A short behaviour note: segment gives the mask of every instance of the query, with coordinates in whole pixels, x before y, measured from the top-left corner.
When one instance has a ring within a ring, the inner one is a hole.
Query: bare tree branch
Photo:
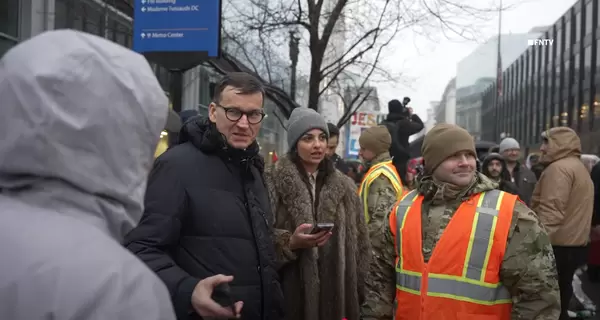
[[[310,54],[308,74],[308,107],[318,109],[320,97],[332,93],[340,96],[345,106],[345,111],[339,123],[343,124],[368,98],[363,95],[371,82],[399,80],[395,76],[380,66],[386,54],[391,53],[390,46],[401,32],[407,31],[432,39],[440,35],[447,38],[457,37],[461,39],[472,40],[478,38],[480,30],[479,23],[484,23],[496,15],[499,10],[506,10],[515,6],[510,4],[501,8],[489,1],[479,2],[477,6],[470,4],[465,0],[268,0],[226,0],[225,2],[243,1],[246,5],[231,5],[231,16],[223,20],[237,26],[238,36],[242,36],[246,33],[254,34],[261,47],[270,53],[249,53],[250,58],[260,56],[264,60],[271,60],[274,55],[287,56],[289,49],[285,47],[291,30],[299,31],[303,42],[303,49]],[[361,79],[353,82],[355,96],[347,97],[348,78]],[[269,75],[275,72],[270,68],[266,68]],[[274,52],[268,48],[278,48]],[[236,43],[243,44],[243,40]]]

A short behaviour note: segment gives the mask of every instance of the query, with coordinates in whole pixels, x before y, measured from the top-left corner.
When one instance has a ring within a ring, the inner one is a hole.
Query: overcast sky
[[[454,39],[449,40],[443,38],[436,42],[409,34],[403,35],[403,39],[396,41],[397,48],[392,48],[393,52],[400,52],[392,59],[388,58],[385,64],[396,71],[408,74],[410,79],[416,78],[411,84],[412,89],[397,85],[376,84],[381,102],[383,107],[387,108],[387,101],[396,98],[400,99],[408,94],[412,99],[411,105],[421,117],[426,117],[427,111],[431,101],[439,101],[449,80],[456,76],[457,63],[474,50],[481,43],[497,34],[498,28],[498,16],[481,25],[480,29],[482,34],[481,39],[477,39],[477,42]],[[560,17],[574,4],[577,0],[512,0],[516,7],[502,13],[502,33],[526,33],[534,26],[552,25]],[[481,0],[468,0],[475,2],[484,2]],[[495,60],[489,62],[495,64]]]

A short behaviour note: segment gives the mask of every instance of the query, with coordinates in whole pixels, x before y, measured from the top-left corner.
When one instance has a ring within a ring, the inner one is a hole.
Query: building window
[[[117,27],[115,31],[115,41],[123,46],[127,47],[128,45],[128,35],[130,32],[130,28],[120,23],[117,23]]]
[[[596,54],[596,58],[595,56],[596,66],[597,68],[600,67],[600,40],[597,40],[596,49],[597,47]]]
[[[556,44],[552,46],[547,48],[547,58],[546,60],[549,65],[553,62],[554,58],[554,54],[556,51],[556,47],[560,44],[556,41],[555,42]],[[556,40],[556,32],[553,32],[554,28],[553,27],[550,31],[545,34],[545,39],[554,39]]]
[[[596,94],[593,103],[592,102],[594,120],[593,121],[593,126],[592,131],[598,131],[600,128],[600,94]]]
[[[574,25],[575,30],[574,35],[574,41],[571,41],[576,44],[580,42],[582,38],[581,25],[581,19],[582,13],[580,10],[575,16],[575,21],[574,19],[575,27]]]
[[[0,32],[11,37],[18,38],[19,36],[19,0],[0,0]]]
[[[533,112],[531,115],[531,142],[534,143],[537,141],[538,129],[538,125],[537,112]]]
[[[567,100],[563,101],[563,110],[565,110],[560,113],[560,126],[566,126],[568,125],[569,113],[568,114],[569,108]]]
[[[571,33],[573,29],[571,27],[573,22],[572,18],[569,22],[565,23],[565,27],[564,29],[565,33],[564,33],[565,51],[567,51],[570,49],[572,40],[572,33]]]
[[[584,133],[589,132],[589,119],[588,115],[589,111],[589,94],[590,94],[589,90],[585,90],[583,93],[581,110],[580,111],[580,116],[579,114],[581,125],[580,123],[581,128],[581,132]]]
[[[60,29],[69,28],[69,20],[70,22],[69,16],[70,8],[66,2],[66,0],[56,0],[55,3],[55,12],[54,17],[55,29]]]
[[[571,128],[575,130],[576,131],[578,131],[578,123],[580,115],[580,112],[579,107],[577,103],[573,103],[571,110],[571,116],[570,114],[571,120]]]
[[[110,21],[109,19],[109,21],[106,28],[106,38],[114,42],[115,40],[115,28],[116,24],[114,21]]]
[[[584,51],[584,68],[586,73],[590,72],[590,70],[592,66],[592,45],[590,45],[586,47]]]
[[[574,83],[580,82],[578,80],[578,76],[576,73],[577,69],[578,71],[580,67],[580,57],[581,57],[579,53],[577,53],[573,58],[573,68],[570,67],[568,62],[565,66],[565,68],[569,68],[569,70],[565,70],[565,73],[567,73],[569,77],[569,81],[564,84],[568,87],[569,87]]]
[[[7,37],[0,36],[0,58],[10,49],[15,45],[16,45],[17,41],[13,39],[5,38]]]
[[[561,54],[563,50],[564,46],[564,42],[563,31],[562,29],[557,29],[556,34],[556,46],[552,46],[553,50],[554,52],[555,50],[555,60],[560,61]]]
[[[585,34],[590,34],[594,28],[593,23],[593,5],[594,1],[590,1],[586,4],[585,9]]]
[[[543,77],[544,69],[546,64],[547,58],[547,47],[541,46],[538,47],[539,53],[540,65],[539,70]]]
[[[102,36],[104,35],[100,34],[100,29],[96,22],[92,20],[88,19],[85,20],[84,30],[85,32],[90,33],[96,35]]]

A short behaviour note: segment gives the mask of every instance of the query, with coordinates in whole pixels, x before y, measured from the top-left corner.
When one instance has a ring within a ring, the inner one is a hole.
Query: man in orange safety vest
[[[367,298],[362,310],[363,320],[509,320],[513,319],[546,320],[559,319],[560,305],[555,260],[547,233],[535,214],[513,195],[495,189],[495,184],[476,170],[476,152],[473,137],[465,130],[455,125],[439,124],[426,134],[423,143],[424,175],[417,188],[406,195],[395,205],[378,234],[370,233],[374,256],[367,282]]]

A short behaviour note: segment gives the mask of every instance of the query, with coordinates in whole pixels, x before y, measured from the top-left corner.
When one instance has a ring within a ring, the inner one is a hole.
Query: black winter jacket
[[[482,173],[488,177],[491,177],[491,175],[488,168],[489,164],[492,160],[499,160],[502,164],[502,169],[499,186],[499,190],[507,192],[521,197],[519,189],[515,184],[510,181],[510,174],[508,170],[506,162],[503,156],[497,153],[489,153],[483,161],[479,169]]]
[[[258,147],[255,142],[247,151],[228,148],[215,126],[207,121],[198,117],[187,122],[180,132],[180,144],[168,150],[157,159],[150,174],[145,199],[145,212],[139,225],[126,236],[125,245],[154,271],[165,283],[170,291],[178,319],[201,319],[191,308],[191,294],[195,286],[201,279],[218,274],[233,275],[234,279],[230,286],[234,301],[243,301],[242,319],[255,320],[278,320],[283,318],[282,311],[283,298],[275,265],[275,254],[270,221],[272,216],[268,196],[262,175],[264,164],[258,155]]]
[[[424,128],[424,124],[420,118],[415,114],[408,116],[390,113],[384,121],[380,124],[386,126],[392,138],[392,143],[389,150],[392,157],[392,161],[400,176],[403,184],[407,184],[406,176],[407,170],[407,165],[410,158],[410,145],[409,140],[410,136],[419,132]]]

